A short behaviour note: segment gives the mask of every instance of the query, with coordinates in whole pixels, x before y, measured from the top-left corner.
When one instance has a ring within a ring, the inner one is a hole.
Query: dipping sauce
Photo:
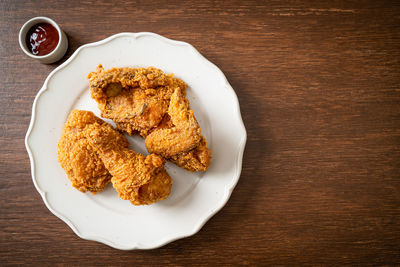
[[[59,41],[59,34],[56,28],[50,24],[46,23],[39,23],[30,28],[26,36],[26,44],[28,49],[33,55],[40,56],[46,55],[52,52],[56,48]]]

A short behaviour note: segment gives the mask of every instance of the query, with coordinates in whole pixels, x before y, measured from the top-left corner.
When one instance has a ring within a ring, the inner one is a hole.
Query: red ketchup
[[[29,50],[33,55],[40,56],[46,55],[52,52],[56,48],[59,41],[59,34],[56,28],[50,24],[46,23],[39,23],[30,28],[26,36],[26,43]]]

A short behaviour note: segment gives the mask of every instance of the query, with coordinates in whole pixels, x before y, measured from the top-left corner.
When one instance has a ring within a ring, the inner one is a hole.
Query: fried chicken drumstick
[[[84,129],[89,125],[96,123],[100,125],[106,124],[102,120],[98,118],[91,112],[85,111],[73,110],[70,114],[64,126],[61,138],[58,143],[58,160],[75,188],[82,192],[90,191],[94,194],[103,190],[108,183],[110,182],[111,176],[96,152],[90,145],[85,135]],[[119,139],[119,146],[128,148],[129,144],[126,139]]]
[[[164,162],[162,158],[154,154],[147,156],[140,154],[128,149],[129,143],[125,137],[110,125],[96,117],[92,112],[86,111],[74,110],[71,113],[64,127],[63,133],[59,143],[59,161],[76,188],[83,192],[89,191],[96,192],[103,190],[106,185],[111,181],[114,187],[122,199],[128,200],[135,205],[148,205],[168,197],[170,193],[172,182],[170,177],[164,169]]]
[[[159,155],[190,171],[205,171],[211,163],[211,151],[207,148],[207,143],[196,120],[186,97],[186,85],[182,80],[175,78],[171,75],[167,75],[160,70],[152,67],[146,68],[115,68],[105,71],[100,64],[96,72],[92,72],[88,76],[92,99],[96,100],[102,116],[114,120],[118,129],[126,132],[131,135],[139,134],[146,139],[146,146],[149,152]]]
[[[122,199],[126,200],[130,200],[133,205],[148,205],[164,199],[168,197],[171,191],[172,181],[170,177],[164,168],[164,160],[160,157],[154,154],[146,156],[135,152],[123,146],[119,145],[118,138],[121,134],[115,130],[109,125],[105,125],[91,124],[86,130],[90,144],[96,151],[110,173],[113,176],[111,180],[114,187]]]

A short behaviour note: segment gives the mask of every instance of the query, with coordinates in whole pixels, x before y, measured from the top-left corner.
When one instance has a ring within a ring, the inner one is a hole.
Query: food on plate
[[[146,146],[149,152],[159,155],[190,171],[206,171],[211,162],[211,152],[204,137],[201,133],[201,129],[190,107],[189,101],[186,97],[186,85],[183,81],[152,67],[146,68],[114,68],[106,71],[100,64],[95,72],[88,74],[91,97],[97,101],[102,117],[112,119],[116,124],[118,129],[131,135],[138,134],[145,138]]]
[[[131,135],[135,134],[139,134],[144,137],[155,127],[159,124],[167,112],[169,104],[170,97],[176,87],[186,90],[186,84],[180,80],[164,74],[161,70],[154,68],[115,68],[105,71],[103,67],[99,65],[96,72],[93,72],[88,75],[90,89],[92,98],[95,99],[101,112],[101,116],[105,118],[111,119],[116,123],[117,129],[124,131]]]
[[[192,109],[190,111],[189,102],[180,88],[176,88],[171,97],[168,112],[168,121],[156,128],[146,137],[145,141],[146,147],[150,153],[154,153],[160,155],[165,158],[190,171],[205,171],[209,166],[211,159],[211,153],[207,146],[204,136],[201,135],[201,129],[195,118]]]
[[[102,161],[98,155],[90,145],[85,135],[84,129],[89,125],[95,123],[101,125],[106,123],[96,117],[92,112],[75,110],[70,113],[70,114],[64,126],[61,137],[58,143],[58,160],[75,188],[82,192],[90,191],[94,194],[103,190],[110,181],[111,177],[110,173],[105,167]],[[123,147],[128,147],[129,145],[126,139],[119,139],[119,145]]]
[[[171,191],[172,181],[170,177],[164,168],[164,161],[160,156],[153,154],[145,156],[127,148],[118,142],[118,138],[121,134],[109,125],[95,124],[89,125],[86,131],[90,144],[96,151],[110,173],[113,176],[111,180],[114,187],[122,199],[129,200],[135,205],[148,205],[168,197]]]
[[[66,172],[74,187],[83,192],[90,191],[95,193],[103,190],[110,180],[122,199],[130,200],[132,204],[137,205],[151,204],[168,197],[171,191],[172,181],[169,175],[164,169],[164,161],[161,157],[154,154],[147,156],[137,153],[129,149],[129,143],[126,138],[109,124],[96,117],[93,113],[88,111],[74,110],[71,113],[64,127],[62,135],[58,145],[59,162]]]

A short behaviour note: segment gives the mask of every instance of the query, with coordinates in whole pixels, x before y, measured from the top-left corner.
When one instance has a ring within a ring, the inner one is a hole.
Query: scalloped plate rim
[[[185,42],[173,40],[151,32],[139,32],[137,33],[123,32],[111,36],[99,41],[82,45],[72,54],[70,58],[51,72],[47,77],[42,87],[37,94],[33,102],[31,120],[25,138],[25,146],[29,156],[31,168],[31,173],[33,182],[36,189],[40,194],[47,208],[57,217],[68,225],[76,235],[83,239],[102,243],[114,248],[122,250],[129,250],[140,249],[145,250],[158,248],[176,240],[188,237],[194,235],[203,227],[205,223],[226,205],[239,179],[241,174],[243,157],[247,136],[246,130],[241,116],[239,102],[236,94],[223,73],[217,66],[207,59],[190,44]],[[40,97],[48,88],[48,83],[54,74],[67,66],[79,55],[80,51],[88,47],[94,47],[102,45],[115,39],[123,36],[127,36],[136,38],[142,36],[151,36],[168,43],[174,45],[186,46],[190,47],[193,52],[222,76],[224,80],[224,85],[234,97],[236,104],[237,117],[239,121],[242,132],[242,136],[237,147],[238,152],[236,165],[235,176],[231,184],[225,185],[224,191],[224,195],[219,203],[211,209],[207,216],[200,218],[198,223],[193,226],[192,231],[186,233],[172,234],[152,244],[146,244],[134,242],[129,246],[124,246],[98,236],[89,236],[82,233],[79,230],[70,220],[53,209],[46,197],[46,192],[40,188],[36,180],[35,171],[35,160],[30,147],[29,138],[36,121],[36,115],[37,103]]]

